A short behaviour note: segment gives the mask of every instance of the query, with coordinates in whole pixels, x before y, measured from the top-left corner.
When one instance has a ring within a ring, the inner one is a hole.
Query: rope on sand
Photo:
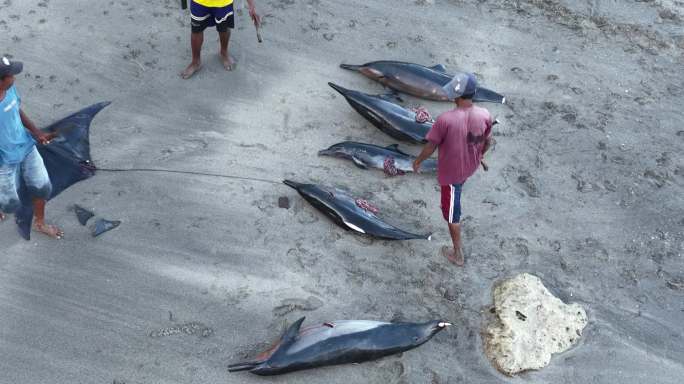
[[[275,184],[281,184],[281,182],[265,179],[245,176],[241,176],[225,174],[210,173],[206,172],[190,171],[176,170],[156,168],[101,168],[97,167],[95,171],[108,172],[147,172],[164,173],[179,174],[201,176],[213,177],[230,179],[254,181]]]

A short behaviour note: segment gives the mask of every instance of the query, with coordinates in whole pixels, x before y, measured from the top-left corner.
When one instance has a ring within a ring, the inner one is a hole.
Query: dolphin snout
[[[285,179],[287,180],[283,180],[283,183],[295,189],[297,189],[303,186],[304,184],[289,180]]]
[[[334,89],[338,92],[343,95],[348,91],[347,89],[336,84],[332,82],[328,82],[328,85],[332,88]]]
[[[363,66],[361,65],[356,65],[344,64],[340,64],[340,68],[354,71],[358,71]]]
[[[320,150],[318,153],[319,156],[332,156],[334,153],[334,151],[330,149],[322,149],[324,150]]]

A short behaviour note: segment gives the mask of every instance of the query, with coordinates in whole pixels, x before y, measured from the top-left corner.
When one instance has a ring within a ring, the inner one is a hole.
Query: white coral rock
[[[486,328],[483,333],[485,352],[497,369],[510,376],[523,371],[543,368],[549,364],[552,354],[562,352],[568,349],[578,341],[587,322],[586,311],[578,304],[565,304],[549,292],[538,277],[525,273],[503,281],[496,285],[493,291],[495,317]]]

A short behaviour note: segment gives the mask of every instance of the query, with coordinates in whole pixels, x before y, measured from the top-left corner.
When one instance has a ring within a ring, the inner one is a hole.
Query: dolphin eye
[[[416,342],[420,339],[416,336],[413,337],[414,342]]]

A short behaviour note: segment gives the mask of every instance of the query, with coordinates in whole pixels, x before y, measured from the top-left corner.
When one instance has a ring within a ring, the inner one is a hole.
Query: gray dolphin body
[[[393,323],[358,320],[345,320],[326,323],[302,329],[301,325],[305,318],[301,318],[291,326],[271,349],[261,354],[253,361],[234,364],[228,367],[230,372],[245,371],[264,376],[281,374],[306,369],[324,366],[363,362],[410,350],[422,345],[450,324],[442,321],[432,321],[424,323]]]
[[[355,199],[339,189],[331,189],[312,184],[304,184],[284,179],[285,184],[295,189],[299,194],[316,208],[332,219],[335,223],[345,229],[383,239],[392,240],[431,239],[431,234],[422,235],[409,233],[384,222],[373,213],[360,207]]]
[[[446,73],[446,68],[442,65],[436,65],[432,67],[426,67],[418,64],[395,61],[376,61],[360,65],[341,64],[341,68],[357,71],[369,78],[373,79],[394,90],[414,96],[437,101],[450,101],[443,87],[454,78],[453,74]],[[489,89],[478,87],[473,101],[484,102],[505,103],[505,97]]]
[[[406,173],[413,172],[412,164],[416,157],[401,151],[396,144],[385,147],[362,143],[349,141],[345,141],[331,146],[327,149],[319,151],[318,155],[344,158],[353,161],[355,165],[362,169],[373,168],[381,169],[388,173],[387,167],[389,162],[397,170]],[[437,168],[437,159],[427,159],[421,165],[421,172],[436,172]]]
[[[416,121],[416,113],[390,101],[388,95],[372,95],[344,88],[331,82],[328,84],[342,95],[355,110],[380,130],[392,137],[398,140],[407,141],[415,143],[425,143],[427,134],[432,126],[432,122],[420,123]]]

